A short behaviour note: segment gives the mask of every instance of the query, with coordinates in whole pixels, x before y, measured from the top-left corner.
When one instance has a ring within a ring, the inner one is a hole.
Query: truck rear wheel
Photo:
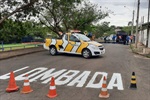
[[[51,46],[53,47],[50,47],[49,51],[52,56],[56,55],[57,54],[57,50],[55,46]]]
[[[82,52],[82,56],[87,59],[88,57],[89,59],[92,55],[91,56],[91,51],[88,49],[84,49]]]

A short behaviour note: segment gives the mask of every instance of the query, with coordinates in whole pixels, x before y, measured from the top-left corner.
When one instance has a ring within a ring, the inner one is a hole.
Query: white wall
[[[143,32],[142,31],[139,32],[139,42],[143,43],[144,45],[146,45],[146,39],[147,39],[147,29],[145,29]],[[149,43],[148,43],[148,46],[150,48],[150,35],[149,35]],[[150,33],[149,33],[150,34]]]

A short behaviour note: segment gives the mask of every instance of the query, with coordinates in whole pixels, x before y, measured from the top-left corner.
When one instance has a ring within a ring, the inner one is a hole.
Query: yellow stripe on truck
[[[50,39],[46,39],[46,42],[45,44],[48,48],[51,43],[53,41]]]
[[[82,42],[78,48],[76,52],[79,53],[81,53],[83,49],[87,47],[88,45],[88,43],[86,42]]]
[[[63,43],[63,41],[61,40],[57,40],[56,43],[56,45],[55,45],[58,51],[59,50],[60,50],[59,44],[60,45],[64,44]]]
[[[64,51],[71,52],[71,51],[74,46],[75,42],[73,42],[69,41]]]

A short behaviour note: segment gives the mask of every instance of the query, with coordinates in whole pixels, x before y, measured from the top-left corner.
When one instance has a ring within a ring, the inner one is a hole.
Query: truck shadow
[[[62,53],[60,53],[54,56],[60,57],[59,56],[63,57],[64,55],[64,57],[77,58],[81,58],[85,59],[82,55],[72,54]],[[103,58],[103,56],[93,56],[89,58],[87,59],[96,59]],[[53,57],[53,56],[49,54],[49,56]]]

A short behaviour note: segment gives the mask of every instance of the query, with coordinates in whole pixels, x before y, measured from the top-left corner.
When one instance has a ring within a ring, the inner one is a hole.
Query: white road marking
[[[47,83],[50,82],[52,75],[54,78],[60,75],[67,70],[65,69],[63,69],[59,71],[52,73],[55,69],[54,67],[53,69],[51,69],[35,77],[30,80],[31,82],[37,80],[35,79],[40,79],[38,78],[43,77],[39,80],[46,80],[41,83],[45,84]]]
[[[86,88],[102,88],[103,79],[104,75],[107,79],[108,73],[104,72],[95,72],[92,78],[91,78],[88,83],[87,80],[91,72],[92,71],[83,71],[82,73],[78,70],[70,70],[64,69],[57,71],[55,71],[55,68],[49,69],[48,71],[48,69],[44,67],[41,67],[33,69],[15,77],[15,79],[19,81],[19,80],[23,80],[25,79],[25,75],[28,74],[30,79],[29,81],[32,82],[37,80],[38,79],[42,80],[41,84],[46,84],[50,82],[52,76],[53,77],[55,78],[55,83],[56,85],[60,85],[75,86],[76,83],[76,87],[83,87],[85,85]],[[119,73],[113,73],[113,74],[109,82],[108,83],[107,89],[114,89],[112,88],[117,87],[118,90],[124,90],[122,80],[121,74]],[[11,73],[6,73],[8,74],[1,75],[0,78],[1,79],[6,80],[4,79],[9,79],[9,74]],[[28,66],[14,71],[14,73],[24,70],[30,67]],[[96,83],[94,82],[99,81]],[[95,80],[98,79],[100,80]],[[87,82],[87,86],[86,84]],[[54,71],[56,72],[53,72]],[[82,74],[79,74],[80,73]],[[98,77],[100,78],[97,78]]]
[[[109,89],[113,89],[113,87],[117,87],[119,91],[120,90],[124,90],[122,80],[121,74],[119,73],[113,73],[113,75],[107,87]],[[116,85],[115,83],[116,81]]]
[[[91,72],[89,71],[85,71],[81,74],[68,84],[66,85],[68,86],[72,86],[76,84],[77,83],[78,83],[76,87],[83,87],[83,86],[85,83],[87,79]]]
[[[10,78],[10,73],[6,73],[8,74],[1,75],[0,78],[1,79],[6,79]],[[29,68],[29,66],[25,66],[27,67],[24,67],[20,69],[13,71],[13,73],[15,73],[25,69]]]
[[[63,85],[67,83],[81,71],[75,70],[69,70],[69,71],[65,73],[56,79],[55,81],[57,85]]]
[[[25,75],[28,74],[29,75],[28,78],[32,77],[48,69],[46,68],[40,67],[42,68],[36,68],[32,70],[22,74],[14,78],[17,80],[24,80],[25,79]],[[34,72],[36,73],[33,73]],[[34,74],[31,74],[32,73]]]
[[[101,88],[102,86],[103,78],[104,76],[107,77],[107,73],[105,72],[96,72],[92,78],[89,82],[86,87],[91,88]],[[102,77],[100,81],[98,82],[100,83],[95,83],[94,85],[94,82],[95,80],[98,75],[102,75]]]

